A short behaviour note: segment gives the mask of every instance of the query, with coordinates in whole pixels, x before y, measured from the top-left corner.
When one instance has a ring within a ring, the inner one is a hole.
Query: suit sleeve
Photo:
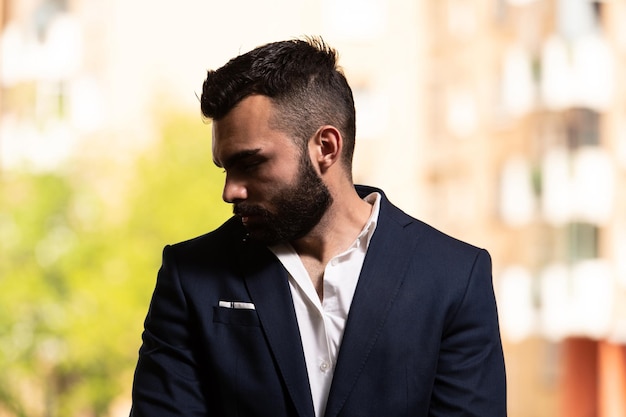
[[[443,332],[437,368],[437,372],[432,394],[430,412],[431,417],[449,417],[453,416],[474,417],[506,417],[506,387],[505,368],[500,336],[491,272],[491,258],[485,250],[480,250],[475,260],[465,290],[456,311],[452,311]]]
[[[133,405],[130,413],[131,417],[172,417],[177,416],[192,417],[209,416],[206,401],[203,394],[198,376],[198,368],[192,350],[193,339],[190,327],[186,298],[181,286],[171,247],[165,247],[163,254],[163,262],[158,274],[156,286],[144,325],[143,340],[135,373],[132,394]]]

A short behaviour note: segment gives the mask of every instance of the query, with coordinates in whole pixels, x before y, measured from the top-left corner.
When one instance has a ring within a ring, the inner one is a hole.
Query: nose
[[[247,190],[244,183],[236,180],[227,175],[223,191],[222,197],[225,202],[229,203],[233,203],[239,201],[245,200],[247,197]]]

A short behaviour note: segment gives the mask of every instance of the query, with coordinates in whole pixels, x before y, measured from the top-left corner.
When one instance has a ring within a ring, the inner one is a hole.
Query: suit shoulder
[[[399,223],[407,234],[408,238],[415,244],[416,253],[426,259],[443,264],[465,265],[472,264],[481,253],[489,255],[487,251],[472,244],[454,237],[423,221],[415,218],[405,213],[398,209],[393,215],[394,220]]]
[[[415,220],[415,224],[418,238],[420,237],[434,245],[440,246],[442,245],[448,247],[452,250],[457,251],[472,253],[483,250],[483,249],[476,246],[468,242],[461,240],[446,233],[420,220]]]
[[[452,236],[431,225],[408,214],[393,205],[389,205],[386,210],[380,213],[384,213],[397,224],[410,233],[411,238],[417,239],[428,242],[432,245],[447,247],[453,250],[466,251],[474,253],[481,250],[481,248]]]

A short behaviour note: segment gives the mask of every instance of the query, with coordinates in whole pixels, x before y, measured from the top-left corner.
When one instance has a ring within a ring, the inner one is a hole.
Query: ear
[[[340,161],[343,148],[343,139],[338,129],[330,125],[327,125],[320,127],[310,142],[310,149],[313,161],[317,163],[321,173],[323,173],[336,163]]]

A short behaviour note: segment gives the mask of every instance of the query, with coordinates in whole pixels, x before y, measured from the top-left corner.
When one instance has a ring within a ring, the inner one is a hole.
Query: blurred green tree
[[[0,410],[16,416],[106,416],[113,400],[129,393],[143,322],[160,262],[160,251],[164,244],[186,239],[213,229],[230,215],[230,207],[221,201],[222,173],[211,163],[209,131],[197,118],[173,116],[165,123],[159,140],[128,168],[100,161],[96,163],[78,158],[70,165],[75,168],[56,173],[8,172],[0,177],[0,341]]]

